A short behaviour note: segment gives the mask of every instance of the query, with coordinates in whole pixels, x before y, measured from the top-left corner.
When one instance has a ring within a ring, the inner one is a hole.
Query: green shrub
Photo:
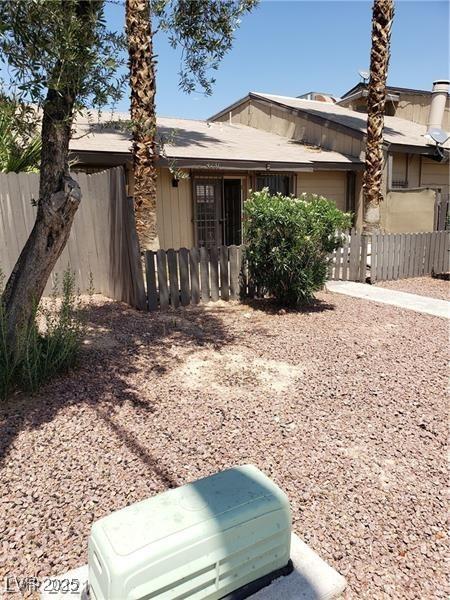
[[[253,192],[245,204],[245,240],[247,248],[246,253],[250,279],[255,286],[267,292],[283,305],[292,306],[310,303],[314,298],[313,294],[324,286],[330,253],[342,245],[342,236],[337,232],[351,227],[351,215],[338,210],[333,202],[315,195],[303,195],[299,198],[280,196],[271,196],[268,189],[257,192]]]
[[[8,347],[6,339],[6,319],[4,303],[0,300],[0,397],[4,398],[12,391],[17,388],[35,393],[41,385],[57,374],[68,370],[76,364],[85,331],[85,324],[80,315],[80,298],[75,289],[75,276],[69,269],[64,273],[61,287],[55,280],[52,296],[36,308],[32,325],[19,332],[16,353]]]

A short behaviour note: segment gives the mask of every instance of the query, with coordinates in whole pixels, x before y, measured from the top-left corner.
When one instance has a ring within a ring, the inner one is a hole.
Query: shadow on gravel
[[[127,447],[156,473],[165,485],[172,486],[176,484],[168,474],[159,471],[156,462],[130,433],[113,421],[114,414],[125,403],[130,403],[139,419],[154,412],[155,406],[141,391],[147,384],[155,389],[159,378],[183,362],[190,353],[205,345],[218,349],[234,340],[234,336],[225,330],[220,315],[199,306],[192,310],[181,310],[164,313],[147,313],[135,311],[125,304],[106,302],[89,307],[86,313],[88,332],[78,368],[49,382],[38,394],[32,395],[17,393],[0,405],[0,466],[4,461],[9,449],[22,431],[37,429],[53,420],[62,409],[92,407]],[[183,349],[183,356],[176,356],[172,350],[174,346]]]
[[[126,428],[114,421],[106,410],[96,406],[96,413],[108,426],[117,437],[134,455],[140,459],[143,464],[150,469],[155,476],[168,488],[173,488],[181,484],[175,479],[171,475],[168,471],[160,467],[160,463]]]
[[[255,299],[245,299],[241,302],[255,310],[261,311],[271,315],[278,314],[291,314],[296,313],[300,314],[315,313],[335,310],[335,305],[317,299],[312,303],[308,305],[296,307],[295,308],[282,306],[275,300],[271,298],[259,298]]]

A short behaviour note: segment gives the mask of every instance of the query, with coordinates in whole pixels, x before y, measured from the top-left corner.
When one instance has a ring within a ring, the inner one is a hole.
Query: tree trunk
[[[156,193],[157,177],[155,162],[157,158],[156,133],[155,94],[156,89],[155,70],[155,63],[153,55],[152,29],[149,0],[126,0],[126,27],[128,43],[131,92],[131,117],[133,128],[134,199],[135,203],[136,225],[140,243],[141,249],[159,249],[159,242],[157,228],[156,205]]]
[[[69,95],[49,89],[43,110],[42,139],[39,198],[36,220],[32,231],[7,282],[3,296],[6,310],[8,346],[12,349],[16,347],[17,333],[32,322],[35,307],[40,300],[51,272],[67,241],[74,216],[81,198],[79,186],[69,175],[67,162],[68,150],[73,114],[73,98]]]
[[[379,230],[380,226],[380,204],[383,200],[382,187],[384,159],[383,152],[383,135],[387,72],[388,68],[390,35],[394,12],[393,0],[374,0],[372,22],[372,41],[370,65],[370,77],[368,89],[367,108],[367,133],[365,167],[363,182],[364,210],[364,232],[369,233]]]

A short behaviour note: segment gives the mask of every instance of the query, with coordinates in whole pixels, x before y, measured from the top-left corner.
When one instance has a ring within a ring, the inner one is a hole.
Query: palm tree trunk
[[[364,212],[364,232],[369,233],[380,229],[380,204],[383,200],[382,187],[384,159],[383,152],[383,133],[387,75],[389,58],[389,50],[391,29],[394,13],[393,0],[374,0],[372,22],[372,40],[370,66],[370,77],[368,89],[367,108],[367,133],[365,167],[363,182]]]
[[[126,0],[126,27],[128,43],[131,92],[131,117],[133,129],[134,198],[135,202],[136,225],[141,249],[159,249],[156,213],[156,193],[157,177],[155,162],[157,158],[155,96],[156,89],[155,68],[155,63],[153,55],[152,28],[149,0]]]

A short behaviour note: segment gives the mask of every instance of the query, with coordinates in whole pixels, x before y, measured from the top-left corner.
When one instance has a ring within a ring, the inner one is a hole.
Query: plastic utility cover
[[[289,560],[291,532],[291,515],[287,497],[273,482],[254,466],[247,465],[227,470],[176,489],[171,490],[118,511],[94,523],[89,541],[89,583],[92,600],[174,600],[178,599],[205,600],[217,600],[252,581],[286,565]]]

